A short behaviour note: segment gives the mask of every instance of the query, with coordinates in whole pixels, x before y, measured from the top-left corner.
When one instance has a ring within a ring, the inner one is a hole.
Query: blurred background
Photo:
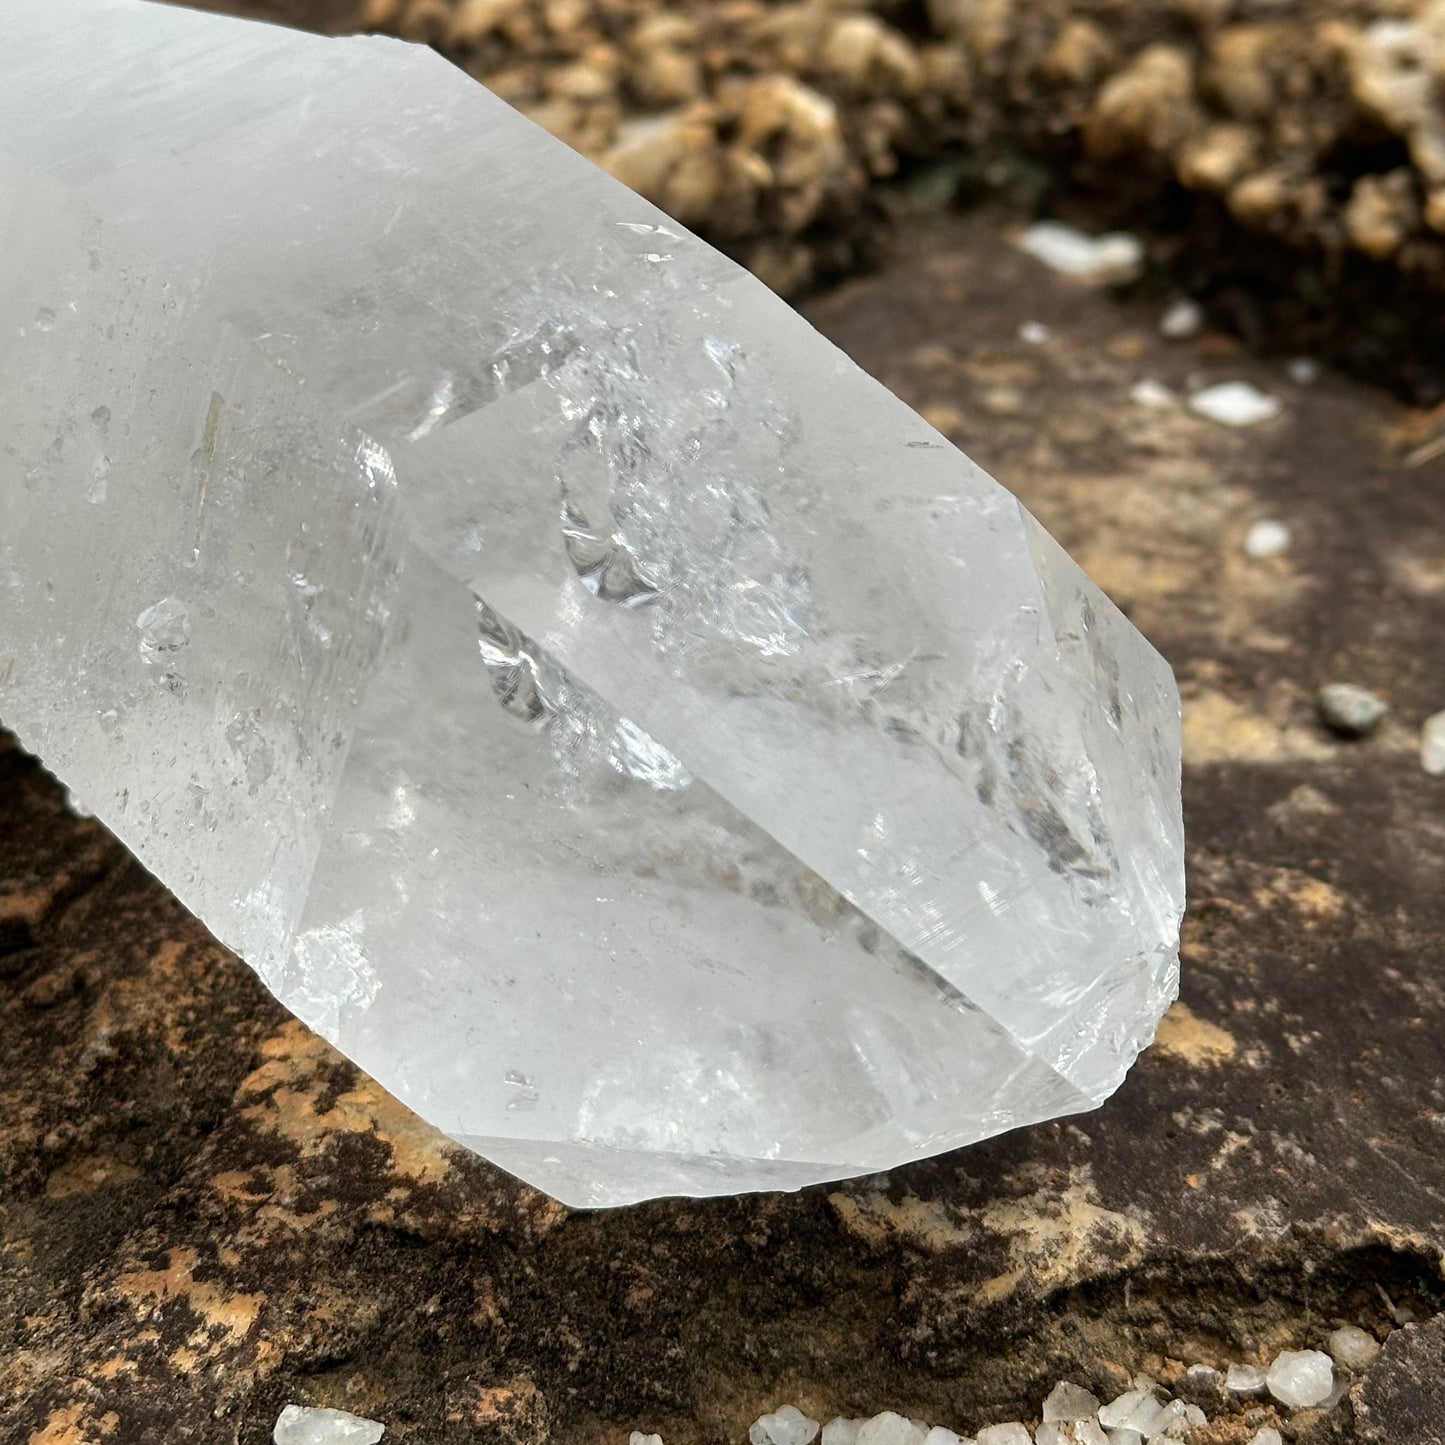
[[[1159,240],[1152,257],[1252,346],[1305,349],[1360,365],[1426,403],[1445,395],[1445,4],[1429,0],[707,0],[214,0],[213,7],[333,32],[377,31],[431,44],[537,122],[730,252],[777,290],[793,295],[874,261],[909,203],[1001,200],[1022,214],[1084,206],[1099,225],[1142,224]]]
[[[1445,482],[1445,0],[710,0],[217,0],[211,7],[331,32],[378,31],[426,43],[742,262],[1022,497],[1174,664],[1182,687],[1190,893],[1181,999],[1122,1089],[1104,1108],[880,1176],[778,1197],[658,1202],[618,1213],[574,1214],[450,1145],[299,1024],[0,732],[0,1439],[31,1445],[262,1444],[286,1401],[345,1407],[386,1422],[389,1442],[620,1445],[639,1429],[675,1445],[740,1445],[759,1414],[792,1400],[818,1420],[895,1410],[960,1430],[1039,1417],[1041,1400],[1063,1378],[1111,1398],[1143,1371],[1205,1412],[1194,1445],[1246,1445],[1275,1428],[1294,1445],[1439,1445],[1445,1433]],[[1384,1348],[1320,1410],[1225,1392],[1211,1372],[1322,1344],[1349,1324]]]

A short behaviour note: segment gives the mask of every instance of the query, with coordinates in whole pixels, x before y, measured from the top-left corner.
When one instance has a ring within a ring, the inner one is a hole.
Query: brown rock
[[[827,31],[819,56],[819,68],[824,75],[834,79],[854,94],[863,95],[880,93],[908,97],[916,93],[921,79],[919,60],[903,36],[871,15],[855,14],[838,19]]]
[[[451,12],[445,33],[445,42],[448,46],[463,48],[474,46],[501,28],[526,7],[526,0],[464,0]]]
[[[1250,127],[1234,122],[1217,122],[1182,144],[1177,167],[1180,179],[1187,187],[1219,193],[1226,192],[1240,177],[1248,172],[1257,155],[1256,133]]]
[[[685,51],[663,46],[642,49],[633,63],[628,76],[630,87],[646,106],[672,107],[699,97],[703,88],[702,74],[697,60]]]
[[[1149,47],[1102,87],[1084,129],[1084,139],[1093,155],[1103,160],[1130,151],[1167,151],[1181,143],[1197,122],[1193,102],[1193,65],[1189,54],[1176,46],[1162,44]]]
[[[1388,1336],[1383,1350],[1362,1381],[1353,1388],[1351,1396],[1362,1445],[1445,1445],[1445,1317],[1438,1317],[1426,1323],[1408,1325]]]
[[[1108,72],[1115,59],[1115,48],[1107,36],[1096,24],[1084,19],[1076,18],[1067,21],[1060,30],[1057,38],[1042,61],[1042,73],[1051,80],[1082,86],[1092,82]]]
[[[1346,230],[1353,245],[1375,259],[1386,259],[1394,254],[1420,223],[1420,215],[1415,193],[1415,177],[1408,169],[1399,168],[1386,174],[1363,176],[1354,186],[1345,215]]]

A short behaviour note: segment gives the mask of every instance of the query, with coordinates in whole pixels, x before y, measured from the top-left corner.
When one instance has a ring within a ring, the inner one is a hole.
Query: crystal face
[[[306,1022],[446,1133],[573,1205],[785,1187],[875,1170],[1099,1103],[1119,1082],[1174,992],[1182,883],[1177,692],[1169,668],[1010,495],[746,274],[427,51],[379,39],[335,41],[129,0],[9,0],[0,70],[0,717]]]

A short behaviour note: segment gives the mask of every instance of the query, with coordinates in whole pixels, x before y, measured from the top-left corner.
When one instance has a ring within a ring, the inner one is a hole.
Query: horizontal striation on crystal
[[[10,0],[0,100],[0,385],[8,420],[0,467],[0,716],[300,1016],[446,1133],[573,1205],[792,1186],[890,1167],[1022,1124],[1094,1107],[1117,1085],[1174,993],[1182,884],[1177,690],[1166,665],[1011,496],[747,275],[428,52],[382,40],[331,41],[130,0]],[[106,63],[72,71],[79,38]]]

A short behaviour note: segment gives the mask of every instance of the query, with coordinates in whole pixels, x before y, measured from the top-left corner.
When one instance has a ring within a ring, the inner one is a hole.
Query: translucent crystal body
[[[1092,1107],[1117,1085],[1174,992],[1182,882],[1177,695],[1169,668],[1008,494],[750,277],[428,52],[377,39],[334,41],[128,0],[7,0],[0,75],[0,716],[300,1016],[448,1134],[572,1204],[783,1187],[883,1168],[1024,1123]]]

